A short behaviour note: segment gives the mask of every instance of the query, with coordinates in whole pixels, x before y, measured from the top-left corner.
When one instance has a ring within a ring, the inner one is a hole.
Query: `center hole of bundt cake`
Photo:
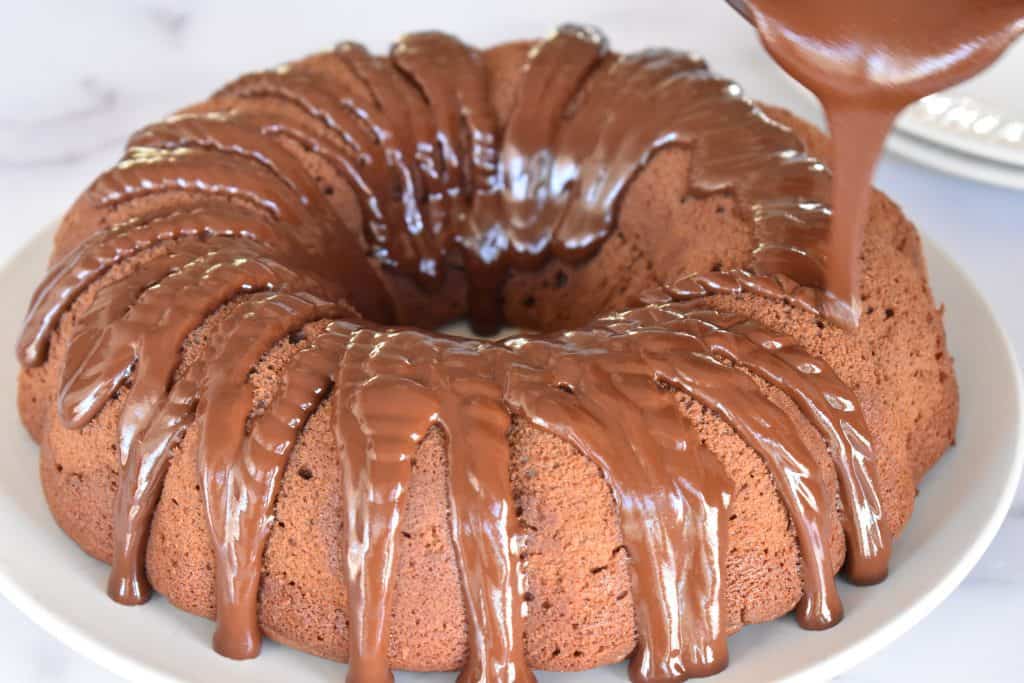
[[[512,325],[504,324],[495,332],[488,334],[478,334],[473,328],[469,320],[465,319],[459,319],[439,326],[436,331],[444,334],[459,337],[474,339],[479,339],[496,340],[517,335],[530,330]]]

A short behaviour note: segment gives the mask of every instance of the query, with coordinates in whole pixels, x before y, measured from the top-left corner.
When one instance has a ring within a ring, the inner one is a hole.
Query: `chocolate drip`
[[[328,396],[333,384],[333,377],[347,338],[329,330],[315,338],[311,346],[299,352],[283,373],[280,389],[267,410],[253,419],[252,427],[239,452],[227,454],[234,459],[225,463],[245,495],[228,496],[222,505],[211,487],[205,503],[212,527],[223,530],[237,528],[240,532],[225,535],[224,550],[217,555],[222,590],[227,599],[218,601],[218,615],[221,649],[231,650],[233,656],[255,656],[257,647],[241,648],[236,643],[259,643],[260,637],[256,614],[263,553],[274,516],[274,507],[285,467],[308,419]],[[214,451],[214,457],[224,457]]]
[[[816,290],[794,289],[795,284],[783,277],[772,278],[753,276],[740,270],[686,278],[661,292],[652,292],[643,297],[649,305],[663,305],[671,300],[689,301],[679,322],[669,327],[704,337],[711,350],[786,392],[828,443],[831,457],[837,469],[847,547],[846,573],[852,582],[860,584],[874,584],[885,578],[891,547],[891,536],[874,482],[877,478],[876,459],[865,417],[856,396],[824,361],[808,354],[791,338],[774,332],[743,316],[702,309],[701,297],[721,293],[753,293],[811,307],[799,294]]]
[[[350,681],[390,681],[387,659],[391,597],[394,587],[396,535],[401,527],[404,497],[411,474],[410,461],[419,442],[433,425],[443,426],[448,438],[450,520],[469,626],[469,657],[459,681],[534,681],[525,659],[522,641],[523,579],[519,556],[522,531],[513,510],[507,433],[511,424],[503,400],[499,368],[490,360],[502,350],[486,343],[434,338],[415,331],[374,331],[352,327],[352,339],[341,363],[335,419],[336,435],[341,448],[348,516],[347,572],[350,610]]]
[[[733,487],[716,459],[703,449],[699,438],[680,413],[673,396],[654,386],[655,377],[634,346],[618,338],[611,348],[602,344],[599,361],[575,355],[599,339],[611,342],[604,334],[586,341],[575,339],[564,347],[542,345],[523,354],[539,358],[538,367],[529,368],[520,362],[513,363],[508,392],[508,403],[540,427],[571,442],[600,467],[618,503],[623,536],[630,559],[638,636],[637,650],[631,658],[630,673],[632,681],[669,681],[715,673],[727,664],[721,585],[727,546],[724,514]]]
[[[459,246],[469,282],[467,297],[469,315],[475,330],[489,334],[501,328],[501,312],[497,309],[504,277],[499,267],[507,242],[500,215],[502,183],[498,167],[498,124],[489,99],[487,74],[480,54],[452,37],[440,32],[406,35],[392,49],[391,58],[419,87],[431,108],[436,128],[436,146],[440,153],[440,166],[452,205],[449,210],[450,224],[445,230]]]
[[[553,200],[566,188],[550,183],[559,183],[561,177],[554,172],[555,161],[561,161],[557,141],[563,115],[587,77],[607,53],[607,45],[603,36],[585,27],[561,27],[554,36],[532,48],[517,96],[517,103],[510,115],[499,157],[499,167],[503,185],[503,215],[496,221],[505,225],[505,233],[512,253],[520,266],[538,265],[544,260],[553,232],[551,223],[542,220],[548,200]]]
[[[301,75],[287,72],[281,73],[246,76],[217,95],[221,98],[233,98],[230,110],[233,116],[252,122],[266,135],[283,135],[296,141],[308,150],[321,156],[348,182],[361,201],[369,231],[381,231],[387,219],[377,198],[377,191],[383,192],[387,182],[385,171],[375,164],[371,156],[357,147],[351,136],[336,120],[348,115],[328,94]],[[264,113],[260,101],[267,98],[284,101],[299,109],[300,113],[293,116],[276,112],[272,114]]]
[[[287,185],[303,205],[307,206],[316,219],[310,229],[325,228],[317,223],[321,221],[332,222],[333,213],[316,184],[295,157],[275,142],[273,138],[262,134],[258,128],[248,125],[244,117],[235,117],[230,114],[213,113],[202,115],[179,115],[148,127],[136,133],[129,141],[129,147],[157,148],[168,150],[187,148],[210,149],[251,160],[265,167]]]
[[[379,139],[373,130],[366,127],[352,106],[347,106],[338,98],[331,95],[326,85],[308,74],[286,70],[245,76],[220,91],[216,97],[253,98],[269,98],[287,102],[298,108],[313,121],[324,127],[344,144],[344,153],[340,154],[337,146],[316,146],[317,151],[326,155],[351,183],[363,199],[363,207],[366,214],[366,237],[380,249],[396,226],[405,226],[406,234],[417,227],[407,225],[406,204],[395,200],[395,179],[379,147]],[[395,249],[385,249],[383,253],[389,253]],[[395,238],[405,241],[408,236]]]
[[[499,191],[500,187],[496,172],[498,125],[489,100],[487,73],[480,54],[453,37],[443,33],[430,32],[405,35],[392,49],[391,58],[400,69],[417,84],[431,109],[436,128],[434,143],[439,153],[438,170],[449,192],[472,200],[457,207],[463,215],[456,216],[460,223],[468,218],[465,214],[472,202]],[[459,241],[469,240],[472,236],[463,232],[458,237]],[[480,244],[472,251],[479,252],[484,246]]]
[[[531,683],[535,680],[526,663],[523,642],[524,575],[520,560],[524,537],[513,503],[508,432],[511,425],[502,397],[501,369],[481,367],[480,359],[489,352],[486,344],[461,343],[446,349],[436,363],[442,380],[433,388],[441,395],[440,420],[448,436],[449,498],[450,521],[457,561],[459,565],[470,636],[468,660],[459,677],[459,682],[500,681]]]
[[[289,103],[338,136],[362,165],[368,166],[374,162],[373,151],[377,140],[361,126],[353,126],[353,112],[332,93],[329,85],[313,75],[296,71],[286,67],[275,71],[246,75],[227,85],[215,94],[213,98],[269,98]]]
[[[424,385],[424,374],[434,369],[430,363],[416,363],[419,358],[404,356],[401,341],[380,347],[381,338],[374,330],[354,328],[336,380],[334,430],[341,453],[343,492],[346,508],[346,574],[350,646],[348,679],[353,683],[375,683],[393,680],[387,663],[391,600],[396,579],[396,543],[411,475],[411,460],[439,408],[438,397]],[[402,338],[398,332],[389,335],[392,340]]]
[[[245,210],[225,206],[193,208],[160,215],[133,218],[105,231],[95,233],[81,243],[52,268],[38,288],[26,319],[23,336],[18,341],[18,354],[22,363],[28,366],[38,366],[45,361],[51,334],[62,316],[81,293],[117,264],[160,243],[188,238],[228,237],[237,236],[283,247],[285,242],[276,230],[276,226]]]
[[[338,258],[345,258],[350,262],[347,269],[366,277],[356,278],[351,275],[343,277],[352,299],[368,298],[359,293],[373,275],[361,257],[362,248],[349,227],[344,225],[327,202],[314,180],[295,157],[275,141],[275,133],[288,131],[294,139],[298,134],[292,129],[282,128],[283,122],[270,123],[264,118],[237,112],[215,113],[201,115],[180,115],[145,129],[134,136],[131,143],[155,145],[167,149],[196,147],[210,149],[253,161],[266,167],[291,189],[309,212],[309,217],[303,228],[281,231],[288,240],[287,248],[303,266],[315,269],[330,280],[338,278]],[[390,311],[390,302],[386,303],[378,296],[367,311]]]
[[[877,478],[876,462],[865,418],[855,395],[839,379],[827,364],[803,351],[793,339],[773,332],[746,318],[712,311],[699,311],[686,316],[687,322],[697,322],[706,328],[702,333],[709,350],[747,369],[786,392],[827,441],[832,459],[837,469],[847,547],[846,574],[854,582],[860,584],[877,583],[885,578],[890,554],[891,536],[874,482]]]
[[[821,471],[787,416],[765,397],[740,367],[786,389],[830,443],[837,466],[851,541],[851,573],[862,582],[883,577],[889,541],[872,483],[874,474],[871,449],[856,401],[825,364],[743,318],[693,310],[691,304],[651,305],[597,321],[586,329],[549,337],[518,337],[495,344],[355,326],[340,371],[335,419],[346,485],[352,680],[386,680],[390,601],[394,585],[395,545],[416,446],[433,424],[441,424],[449,435],[453,530],[469,613],[471,656],[463,677],[475,681],[482,662],[508,661],[475,655],[476,638],[490,637],[492,644],[514,642],[493,622],[476,618],[481,596],[493,593],[476,587],[482,576],[511,587],[504,570],[478,562],[480,558],[505,559],[509,535],[500,532],[511,494],[494,473],[507,477],[506,410],[519,414],[573,444],[602,469],[619,503],[626,546],[631,554],[640,643],[631,668],[634,681],[674,680],[717,672],[727,661],[720,600],[722,564],[726,546],[724,516],[732,486],[717,460],[703,449],[666,387],[683,391],[720,415],[764,460],[791,515],[800,545],[806,593],[798,608],[798,621],[807,628],[826,628],[842,618],[827,548],[829,507]],[[461,524],[479,529],[465,505],[488,511],[499,528],[465,535]],[[487,462],[491,476],[481,483],[481,455],[503,454],[498,463]],[[511,670],[492,669],[483,680],[515,680]],[[466,540],[490,550],[474,553],[475,564],[467,567]],[[487,440],[471,448],[458,440],[459,433]]]
[[[255,657],[260,650],[260,634],[256,612],[263,551],[272,523],[272,509],[284,463],[277,449],[293,445],[301,423],[292,426],[292,433],[272,425],[295,410],[286,402],[275,402],[275,409],[263,416],[259,442],[246,434],[247,419],[253,408],[253,388],[244,380],[257,359],[277,341],[307,323],[344,312],[339,307],[288,295],[268,298],[268,304],[257,303],[249,313],[243,313],[238,331],[224,328],[228,339],[220,358],[208,365],[194,419],[199,427],[199,475],[216,558],[215,571],[217,615],[214,649],[223,655],[238,659]],[[322,387],[328,378],[314,375],[312,388]],[[330,358],[311,358],[333,369]],[[300,414],[307,418],[313,406],[302,408]],[[266,442],[276,435],[284,440]]]
[[[659,328],[668,328],[666,312],[656,306],[620,314],[619,323],[641,321],[654,326],[655,331],[629,330],[632,335],[650,337],[653,343],[649,347],[637,340],[637,349],[659,380],[687,393],[723,418],[747,444],[761,456],[774,479],[777,491],[788,509],[799,542],[805,593],[797,607],[797,619],[804,628],[821,629],[837,624],[843,614],[825,544],[829,537],[827,508],[820,468],[801,440],[795,427],[783,412],[760,394],[756,386],[743,374],[715,359],[705,340],[693,335],[676,332],[664,338]]]
[[[367,289],[367,283],[380,281],[362,256],[362,250],[351,230],[342,224],[299,161],[260,130],[244,116],[214,113],[206,115],[181,115],[138,132],[129,144],[143,144],[147,142],[160,148],[179,151],[193,148],[210,149],[259,164],[270,170],[278,180],[288,187],[307,212],[302,228],[283,231],[290,243],[287,252],[304,267],[318,271],[330,281],[340,280],[348,298],[361,310],[380,319],[391,319],[393,305],[380,288]],[[344,259],[345,267],[339,272],[337,259]],[[286,216],[278,216],[284,222],[290,222]]]
[[[334,50],[337,57],[362,81],[372,97],[372,102],[364,102],[348,97],[344,100],[374,131],[381,145],[385,162],[390,169],[405,219],[404,224],[389,224],[378,254],[383,261],[392,263],[414,275],[421,284],[429,287],[439,285],[442,274],[441,259],[447,208],[447,188],[437,169],[439,161],[433,142],[436,137],[427,106],[422,96],[391,62],[373,57],[359,44],[343,43]]]
[[[201,426],[200,439],[228,438],[239,430],[244,432],[252,405],[251,390],[245,376],[272,344],[308,322],[348,311],[345,307],[327,303],[305,294],[260,293],[238,306],[217,328],[204,352],[169,390],[165,390],[141,410],[133,410],[131,404],[138,400],[134,392],[127,398],[124,413],[135,417],[131,425],[122,418],[122,430],[132,433],[132,447],[120,473],[114,518],[114,559],[107,589],[112,598],[127,605],[146,602],[151,592],[144,570],[145,550],[150,523],[171,457],[171,451],[194,420]],[[221,567],[233,548],[217,531],[225,528],[213,511],[256,504],[259,486],[269,481],[259,476],[257,467],[266,464],[262,451],[270,442],[264,436],[258,444],[247,446],[246,455],[255,454],[246,490],[218,491],[219,499],[207,507],[212,533],[224,543],[214,543],[218,560],[218,591],[229,596],[229,600],[218,594],[218,609],[233,626],[243,621],[248,611],[243,600],[232,600],[246,591],[225,589],[235,583],[247,586],[253,580],[244,572],[250,566]],[[214,646],[233,655],[259,643],[259,635],[240,628],[233,631],[247,645],[238,645],[234,639]],[[242,456],[241,450],[228,448],[225,440],[216,448],[199,447],[202,454],[226,460]],[[266,539],[255,530],[242,536],[260,544]],[[200,461],[201,470],[209,469],[214,462]],[[275,419],[264,414],[257,421]],[[222,436],[210,436],[211,429]],[[250,612],[255,615],[255,601]],[[283,447],[289,448],[294,438]],[[287,401],[281,407],[288,410]]]
[[[86,363],[105,335],[109,335],[112,327],[126,316],[139,298],[169,276],[180,271],[184,267],[209,253],[205,244],[185,243],[180,249],[146,263],[130,275],[113,283],[108,283],[101,288],[90,305],[77,321],[71,337],[58,388],[58,414],[63,412],[61,395],[68,389],[68,385],[77,373],[70,368],[79,368],[90,374],[90,386],[83,385],[81,393],[75,400],[76,406],[72,411],[79,415],[69,415],[70,424],[84,424],[102,409],[104,404],[100,397],[108,394],[112,396],[114,391],[104,387],[98,380],[98,376],[88,371]],[[120,384],[124,378],[116,378],[116,382]]]
[[[241,198],[268,213],[268,218],[293,226],[290,230],[280,232],[293,244],[287,257],[308,269],[319,270],[328,282],[337,282],[344,294],[361,312],[382,320],[393,320],[393,303],[381,285],[380,279],[364,256],[355,234],[340,222],[300,163],[269,136],[262,134],[243,117],[232,119],[230,115],[183,115],[141,131],[133,139],[135,143],[148,142],[156,146],[131,146],[124,161],[96,181],[91,190],[94,204],[99,207],[112,207],[133,199],[167,191],[190,191],[211,198]]]
[[[183,190],[227,198],[238,197],[265,211],[268,217],[295,225],[305,222],[309,217],[306,208],[290,188],[275,175],[256,163],[245,163],[240,159],[220,152],[186,148],[171,150],[142,147],[129,148],[126,159],[96,180],[90,191],[97,207],[114,207],[125,202],[163,192]]]
[[[660,49],[624,56],[607,56],[602,39],[589,31],[568,27],[533,49],[519,92],[522,105],[511,113],[499,159],[505,197],[495,221],[504,225],[516,269],[536,267],[550,255],[572,263],[590,257],[612,230],[619,199],[630,181],[659,149],[673,144],[692,148],[690,187],[696,193],[734,192],[743,215],[751,221],[758,244],[751,255],[751,268],[762,274],[784,273],[803,285],[818,287],[824,280],[821,248],[827,238],[827,174],[821,164],[807,157],[795,134],[769,120],[748,101],[735,84],[712,76],[700,59]]]

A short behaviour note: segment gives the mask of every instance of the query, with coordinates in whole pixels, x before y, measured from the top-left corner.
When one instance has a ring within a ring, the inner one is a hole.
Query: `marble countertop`
[[[140,2],[10,3],[0,30],[0,62],[8,65],[0,84],[0,202],[6,217],[0,227],[0,261],[7,258],[68,206],[90,179],[116,159],[124,139],[132,130],[206,94],[240,72],[277,63],[346,38],[358,38],[377,50],[402,31],[439,26],[483,44],[506,38],[539,35],[563,20],[592,22],[606,29],[616,47],[633,48],[654,44],[686,47],[705,55],[717,70],[735,77],[752,96],[783,105],[820,122],[818,111],[762,53],[749,29],[716,0],[522,0],[512,3],[377,1],[370,3],[282,3],[149,0]],[[929,617],[874,658],[840,678],[848,683],[902,680],[1020,681],[1018,621],[1024,613],[1024,496],[1019,492],[1008,520],[984,558],[954,594]],[[1024,194],[959,180],[887,155],[879,168],[877,184],[896,199],[919,227],[950,253],[972,275],[1007,331],[1019,357],[1024,358],[1024,312],[1020,300],[1020,262],[1024,254]],[[118,679],[60,644],[0,597],[0,668],[7,680],[91,683]]]

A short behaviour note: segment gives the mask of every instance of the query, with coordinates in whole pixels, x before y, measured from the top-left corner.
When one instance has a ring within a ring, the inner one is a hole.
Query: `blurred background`
[[[99,171],[115,162],[130,131],[203,97],[234,76],[309,53],[350,37],[381,51],[401,32],[438,27],[478,44],[542,35],[563,21],[594,23],[603,29],[616,49],[627,50],[656,45],[689,49],[705,56],[715,70],[736,79],[752,97],[783,106],[820,123],[817,104],[786,77],[763,52],[752,29],[719,0],[518,0],[502,3],[377,0],[366,2],[203,2],[194,1],[52,2],[5,2],[0,35],[0,199],[0,261],[4,261],[55,220]],[[1024,357],[1024,277],[1024,189],[1024,160],[1014,166],[1024,140],[1024,48],[1020,45],[984,83],[958,94],[972,98],[935,102],[905,123],[879,167],[875,182],[901,205],[920,230],[953,255],[990,301],[1020,357]],[[841,678],[854,683],[896,680],[1019,680],[1017,618],[1024,613],[1024,499],[1020,496],[999,536],[971,577],[934,614],[875,658]],[[55,641],[0,597],[0,668],[11,681],[111,681],[116,679]],[[1007,143],[991,154],[987,147],[997,127]],[[987,140],[975,143],[974,132]]]

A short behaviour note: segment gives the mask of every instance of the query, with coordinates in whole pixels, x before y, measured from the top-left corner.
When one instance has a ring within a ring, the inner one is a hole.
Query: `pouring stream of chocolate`
[[[1020,0],[859,0],[851,2],[797,2],[789,0],[729,0],[758,29],[762,42],[780,66],[817,96],[825,109],[833,142],[832,222],[824,259],[827,316],[846,327],[856,327],[860,315],[859,262],[873,171],[894,118],[910,103],[972,77],[992,63],[1024,29],[1024,3]]]

